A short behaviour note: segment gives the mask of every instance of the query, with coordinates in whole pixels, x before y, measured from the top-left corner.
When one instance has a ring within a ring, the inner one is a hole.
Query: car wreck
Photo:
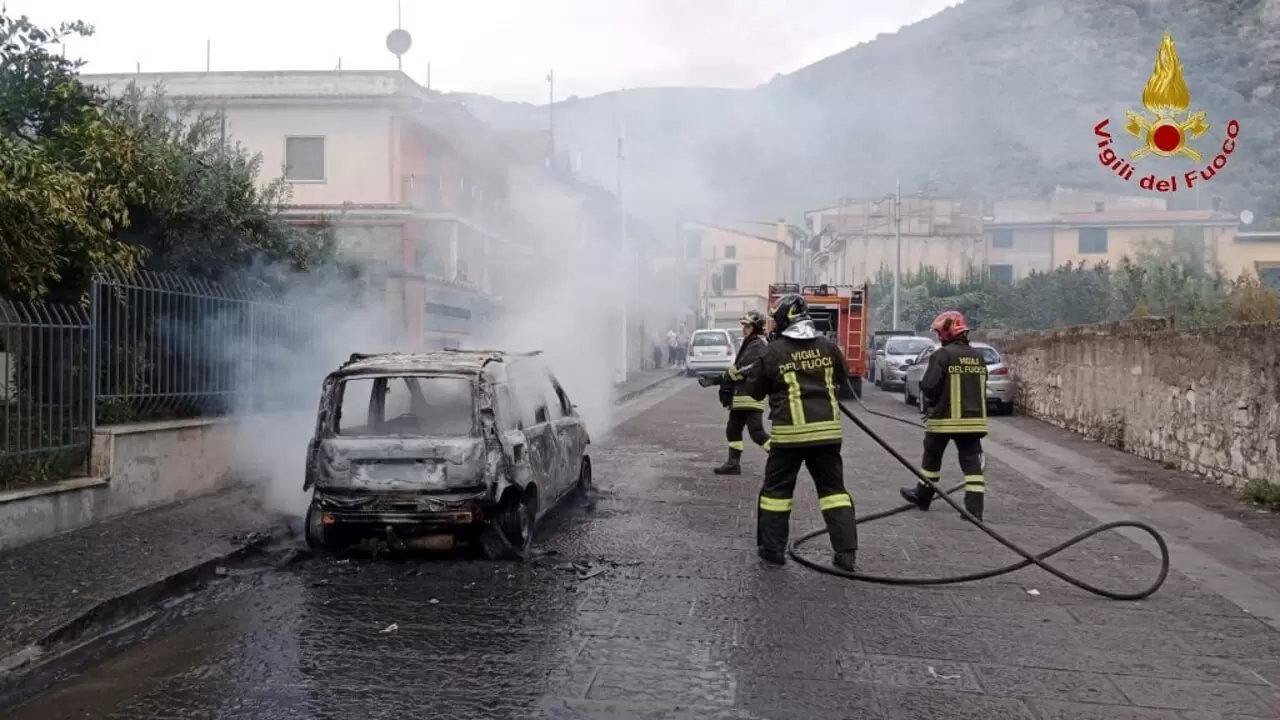
[[[493,350],[446,350],[421,353],[354,354],[323,382],[314,436],[307,449],[304,489],[313,493],[306,520],[306,539],[312,547],[336,551],[371,537],[381,537],[396,547],[451,547],[457,544],[477,544],[487,559],[520,558],[530,548],[538,521],[564,498],[589,495],[593,486],[587,429],[563,388],[536,353],[511,353]]]

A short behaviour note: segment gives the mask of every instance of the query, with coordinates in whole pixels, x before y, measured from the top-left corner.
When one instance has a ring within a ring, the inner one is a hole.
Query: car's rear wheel
[[[594,484],[592,472],[592,465],[589,457],[584,456],[581,462],[579,476],[573,492],[575,498],[589,503],[594,501],[596,488]]]
[[[305,538],[308,546],[315,550],[333,552],[345,549],[350,545],[350,538],[348,533],[332,525],[325,525],[323,521],[323,511],[314,501],[309,507],[305,520]]]
[[[517,491],[508,492],[494,514],[486,523],[481,532],[480,542],[481,550],[486,558],[492,560],[522,560],[532,545],[537,513],[537,493],[531,488],[522,493]]]

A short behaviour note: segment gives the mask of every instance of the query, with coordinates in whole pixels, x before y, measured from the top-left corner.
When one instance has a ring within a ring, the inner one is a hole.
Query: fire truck
[[[769,308],[775,307],[779,298],[787,294],[800,294],[808,304],[810,313],[817,330],[840,347],[846,358],[854,392],[860,398],[862,393],[862,381],[867,375],[867,341],[869,305],[868,286],[830,285],[803,286],[793,283],[781,283],[769,285]],[[842,387],[841,394],[847,396],[848,390]]]

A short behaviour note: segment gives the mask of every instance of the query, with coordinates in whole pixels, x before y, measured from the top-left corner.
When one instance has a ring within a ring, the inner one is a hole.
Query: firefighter
[[[726,375],[719,378],[721,403],[730,410],[726,428],[726,436],[728,443],[728,457],[724,463],[712,471],[718,475],[741,475],[740,461],[744,448],[743,437],[745,428],[754,442],[768,452],[770,437],[763,425],[764,402],[751,397],[743,389],[743,369],[752,365],[760,358],[767,346],[767,342],[764,338],[765,318],[758,312],[753,310],[747,312],[740,321],[744,337],[733,366]]]
[[[844,486],[841,452],[842,432],[837,394],[848,381],[847,363],[838,346],[818,334],[802,296],[793,293],[782,297],[772,312],[774,328],[772,338],[758,364],[745,372],[747,394],[760,401],[768,397],[772,434],[757,514],[758,556],[768,563],[784,564],[795,485],[801,465],[806,465],[815,484],[821,509],[835,554],[832,562],[840,569],[852,571],[856,563],[857,533],[854,501]]]
[[[986,404],[987,367],[982,353],[969,345],[967,321],[961,312],[950,310],[939,314],[931,326],[942,346],[930,356],[920,387],[920,395],[925,405],[925,433],[921,471],[924,476],[935,481],[939,479],[943,455],[949,442],[954,442],[964,479],[964,508],[979,521],[983,517],[985,489],[981,440],[988,431]],[[901,490],[902,497],[922,510],[928,510],[935,494],[934,489],[919,481],[915,487]]]

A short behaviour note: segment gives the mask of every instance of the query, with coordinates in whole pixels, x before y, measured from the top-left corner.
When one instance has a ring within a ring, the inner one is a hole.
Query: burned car
[[[487,558],[518,558],[529,548],[537,521],[561,500],[573,495],[587,496],[593,487],[587,430],[567,394],[536,353],[466,350],[448,350],[419,353],[356,354],[324,380],[314,437],[308,446],[304,489],[313,492],[305,527],[310,546],[334,550],[371,537],[382,537],[395,546],[451,547],[456,543],[477,544]]]

